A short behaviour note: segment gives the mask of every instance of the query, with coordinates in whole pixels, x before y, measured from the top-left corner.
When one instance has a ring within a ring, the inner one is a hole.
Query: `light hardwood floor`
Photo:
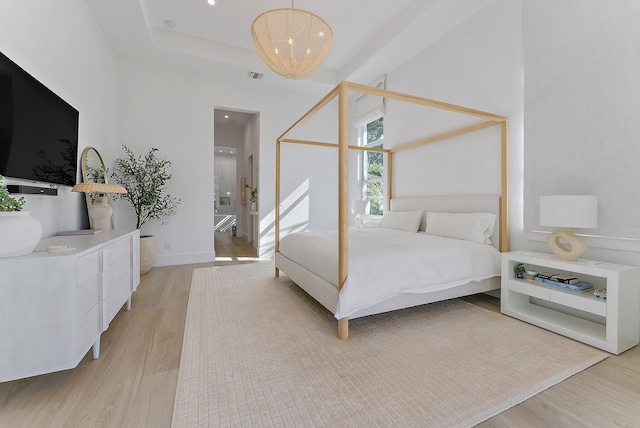
[[[0,427],[169,427],[171,422],[192,270],[197,267],[207,267],[213,264],[200,264],[154,268],[144,276],[133,300],[132,311],[120,311],[103,335],[100,359],[92,361],[88,354],[76,369],[0,384]],[[640,346],[617,356],[613,356],[483,423],[480,427],[640,427]],[[232,238],[228,235],[216,236],[216,255],[231,257],[231,261],[216,263],[220,265],[239,263],[238,259],[255,257],[255,250],[241,238]],[[493,311],[499,311],[499,300],[486,296],[478,296],[467,299]]]
[[[637,346],[618,356],[613,355],[601,362],[575,375],[498,415],[477,426],[483,428],[493,428],[582,427],[606,428],[611,427],[640,427],[640,346]],[[476,295],[464,299],[492,310],[500,312],[500,300],[484,295]]]

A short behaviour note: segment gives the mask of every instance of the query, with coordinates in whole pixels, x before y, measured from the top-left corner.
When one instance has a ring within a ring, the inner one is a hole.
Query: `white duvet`
[[[500,252],[490,245],[480,244],[468,241],[382,228],[349,229],[349,248],[348,278],[340,293],[335,317],[339,319],[403,293],[418,293],[440,290],[500,275],[501,260]],[[337,284],[337,232],[310,232],[289,234],[280,241],[280,253],[332,284]]]

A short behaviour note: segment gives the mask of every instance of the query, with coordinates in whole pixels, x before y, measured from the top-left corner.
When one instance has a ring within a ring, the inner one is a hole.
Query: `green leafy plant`
[[[257,201],[257,192],[258,192],[257,188],[255,188],[249,185],[250,184],[245,184],[245,187],[249,189],[249,199],[252,203],[256,203]]]
[[[106,183],[106,175],[108,172],[107,168],[106,170],[101,167],[95,167],[86,165],[88,166],[86,168],[88,181],[95,183]],[[94,192],[90,192],[89,195],[91,204],[95,203],[97,197],[102,196],[101,194]]]
[[[171,166],[171,162],[157,157],[158,148],[153,147],[143,156],[137,156],[123,143],[123,148],[125,152],[125,157],[116,159],[112,176],[115,182],[123,186],[128,193],[114,195],[114,199],[121,198],[127,200],[134,210],[137,218],[136,228],[140,229],[145,223],[151,220],[157,220],[164,224],[166,223],[166,218],[174,214],[181,200],[166,193],[166,185],[172,177],[168,170]]]
[[[24,197],[17,199],[11,196],[7,189],[2,185],[4,178],[1,174],[0,177],[0,212],[10,212],[21,211],[26,201],[25,201]]]
[[[93,182],[94,183],[105,183],[105,174],[108,173],[108,168],[106,171],[101,167],[99,167],[87,166],[87,174],[89,181]]]

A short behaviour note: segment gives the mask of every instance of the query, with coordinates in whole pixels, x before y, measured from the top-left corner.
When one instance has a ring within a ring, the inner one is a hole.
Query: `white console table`
[[[94,235],[59,236],[43,239],[37,247],[66,246],[76,250],[65,252],[36,251],[28,256],[0,258],[0,382],[73,368],[80,362],[89,349],[93,348],[93,358],[99,358],[100,336],[124,304],[130,309],[131,295],[136,289],[140,281],[139,259],[139,230],[104,232]]]

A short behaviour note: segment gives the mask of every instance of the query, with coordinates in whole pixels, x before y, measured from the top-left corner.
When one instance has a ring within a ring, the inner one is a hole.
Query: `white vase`
[[[93,203],[88,207],[88,211],[91,221],[92,229],[107,232],[111,230],[111,220],[113,209],[109,203],[106,195],[97,197]]]
[[[15,211],[13,212],[0,212],[0,257],[11,257],[31,254],[39,242],[42,236],[42,226],[39,220],[31,216],[28,211]]]
[[[257,210],[257,206],[256,202],[251,202],[251,211],[255,211]]]

